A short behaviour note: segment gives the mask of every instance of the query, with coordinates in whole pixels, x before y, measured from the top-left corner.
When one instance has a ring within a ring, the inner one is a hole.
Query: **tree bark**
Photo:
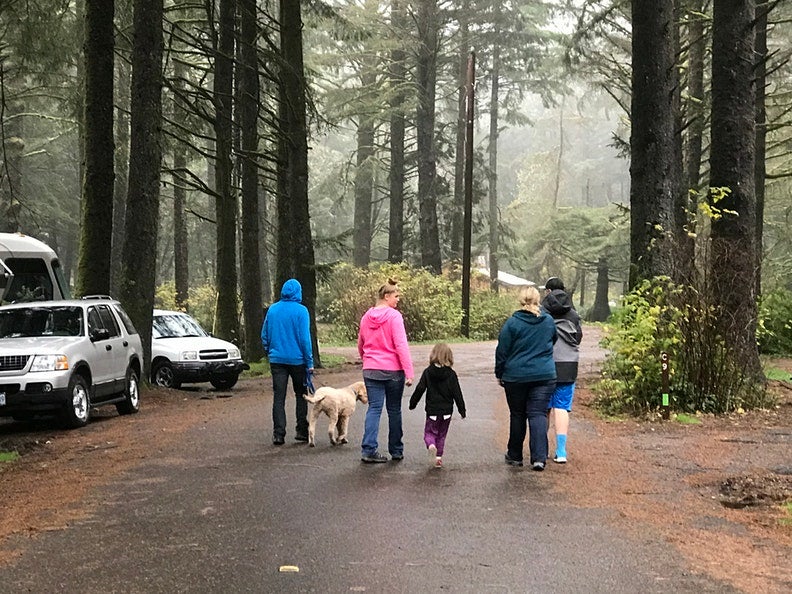
[[[281,49],[279,119],[278,195],[277,200],[278,217],[277,246],[277,293],[288,278],[296,278],[302,286],[303,296],[302,303],[309,309],[315,366],[320,366],[315,318],[316,292],[315,261],[310,224],[308,198],[308,156],[306,110],[306,85],[303,60],[301,8],[299,2],[280,2]]]
[[[759,380],[761,375],[756,338],[757,315],[755,267],[757,260],[755,174],[755,146],[756,140],[754,28],[755,6],[753,0],[715,0],[713,12],[712,75],[712,146],[718,148],[710,153],[710,187],[727,188],[729,193],[712,207],[719,209],[723,215],[712,222],[712,282],[714,302],[718,308],[718,321],[722,336],[729,344],[729,353],[734,363]]]
[[[232,187],[232,140],[233,132],[232,109],[234,39],[235,0],[220,0],[219,7],[218,39],[215,54],[213,98],[215,110],[214,122],[215,142],[215,171],[217,259],[216,279],[217,301],[215,332],[220,338],[237,343],[239,334],[238,317],[236,254],[236,224],[237,202],[236,195]]]
[[[77,295],[96,294],[108,294],[110,290],[110,273],[111,253],[108,248],[112,243],[114,164],[115,149],[113,131],[114,33],[114,0],[85,0],[85,32],[84,51],[85,75],[84,128],[85,165],[82,189],[81,236],[78,262],[77,281],[75,291]]]
[[[391,53],[391,61],[388,74],[393,90],[391,102],[390,131],[389,212],[389,227],[388,260],[393,263],[400,263],[403,259],[404,227],[404,181],[405,167],[404,144],[405,133],[404,92],[406,65],[405,67],[406,53],[402,47],[395,47]],[[404,8],[399,0],[392,0],[391,11],[391,24],[394,31],[402,31],[404,26]]]
[[[127,216],[122,256],[123,270],[121,285],[121,300],[139,332],[144,350],[144,369],[149,370],[151,358],[152,318],[156,281],[159,210],[159,194],[161,159],[160,129],[162,117],[161,81],[163,48],[162,30],[163,16],[163,0],[135,0],[133,19],[134,32],[132,54],[132,82],[131,99],[129,184],[127,194]],[[149,375],[144,371],[143,379]]]
[[[244,351],[247,360],[258,361],[264,355],[260,335],[262,319],[262,295],[260,269],[258,175],[258,144],[259,85],[256,42],[258,25],[256,0],[239,0],[240,47],[241,63],[239,69],[238,103],[241,132],[242,162],[242,215],[241,226],[242,292],[244,327]]]
[[[767,2],[759,4],[756,9],[755,57],[756,61],[755,71],[756,83],[755,118],[756,118],[755,163],[756,225],[756,252],[755,275],[756,293],[757,297],[761,296],[761,278],[763,255],[763,227],[765,196],[767,115],[765,101],[766,97],[767,73],[766,61],[768,52],[767,41],[768,13],[770,9]]]
[[[372,201],[374,185],[375,154],[374,147],[375,134],[373,117],[366,113],[362,113],[358,118],[356,164],[354,187],[353,265],[359,267],[365,267],[369,265],[371,257],[372,223]],[[375,74],[370,64],[365,59],[362,67],[361,84],[363,89],[367,89],[375,84]]]
[[[597,275],[595,297],[592,307],[589,311],[587,317],[587,321],[598,322],[603,322],[607,320],[611,313],[608,300],[609,286],[609,266],[606,257],[600,257],[597,266]]]
[[[469,16],[469,0],[463,0],[460,12],[459,33],[457,82],[458,88],[456,138],[455,147],[454,196],[451,217],[451,231],[449,240],[451,257],[461,262],[462,253],[465,189],[464,183],[465,163],[466,111],[467,76],[470,47],[470,40],[468,20]]]
[[[674,207],[681,179],[675,152],[674,77],[675,60],[673,39],[674,21],[673,0],[632,0],[632,52],[631,159],[630,171],[631,175],[630,287],[636,286],[641,280],[659,275],[674,276],[674,234],[675,224]]]
[[[421,265],[436,274],[440,274],[442,263],[441,258],[437,212],[435,134],[435,109],[438,32],[438,10],[435,0],[419,0],[416,12],[416,18],[419,36],[417,71],[418,103],[416,118],[418,174],[418,188]]]

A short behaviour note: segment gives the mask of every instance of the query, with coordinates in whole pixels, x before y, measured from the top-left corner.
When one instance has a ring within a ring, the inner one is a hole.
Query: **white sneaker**
[[[554,459],[553,459],[555,463],[560,464],[564,464],[568,461],[567,460],[566,456],[555,456]]]
[[[428,458],[431,465],[434,466],[436,461],[437,455],[437,449],[436,445],[432,444],[428,447]]]

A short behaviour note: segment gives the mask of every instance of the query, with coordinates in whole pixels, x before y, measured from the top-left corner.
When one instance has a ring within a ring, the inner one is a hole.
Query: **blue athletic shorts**
[[[575,386],[575,382],[563,383],[557,384],[554,392],[549,403],[551,408],[562,409],[567,411],[571,411]]]

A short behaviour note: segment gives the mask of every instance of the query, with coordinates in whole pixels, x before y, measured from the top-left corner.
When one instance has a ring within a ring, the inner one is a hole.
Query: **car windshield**
[[[40,337],[45,336],[70,336],[75,337],[83,335],[83,309],[75,306],[52,306],[50,307],[31,307],[0,310],[0,338]]]
[[[208,334],[191,316],[184,314],[168,314],[154,316],[152,329],[154,338],[171,338],[208,336]]]

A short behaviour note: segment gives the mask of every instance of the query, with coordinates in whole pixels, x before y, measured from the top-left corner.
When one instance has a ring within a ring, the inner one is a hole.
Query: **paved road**
[[[442,470],[429,468],[422,442],[423,413],[404,409],[406,460],[366,466],[358,460],[365,406],[359,406],[351,424],[351,444],[334,448],[327,441],[325,420],[320,421],[316,449],[292,441],[277,449],[270,444],[269,396],[231,398],[223,414],[190,431],[167,457],[140,465],[92,495],[85,507],[95,509],[86,519],[66,529],[41,535],[29,544],[14,566],[3,568],[1,592],[314,592],[331,593],[354,592],[732,592],[727,586],[696,575],[674,551],[650,535],[622,534],[617,517],[598,510],[581,509],[563,497],[563,474],[550,468],[542,474],[502,464],[508,418],[502,393],[492,378],[494,342],[455,346],[458,371],[468,407],[468,418],[452,422]],[[342,384],[357,378],[359,371],[318,377]],[[413,348],[417,368],[421,368],[430,347]],[[281,566],[296,566],[299,572],[280,572]]]

